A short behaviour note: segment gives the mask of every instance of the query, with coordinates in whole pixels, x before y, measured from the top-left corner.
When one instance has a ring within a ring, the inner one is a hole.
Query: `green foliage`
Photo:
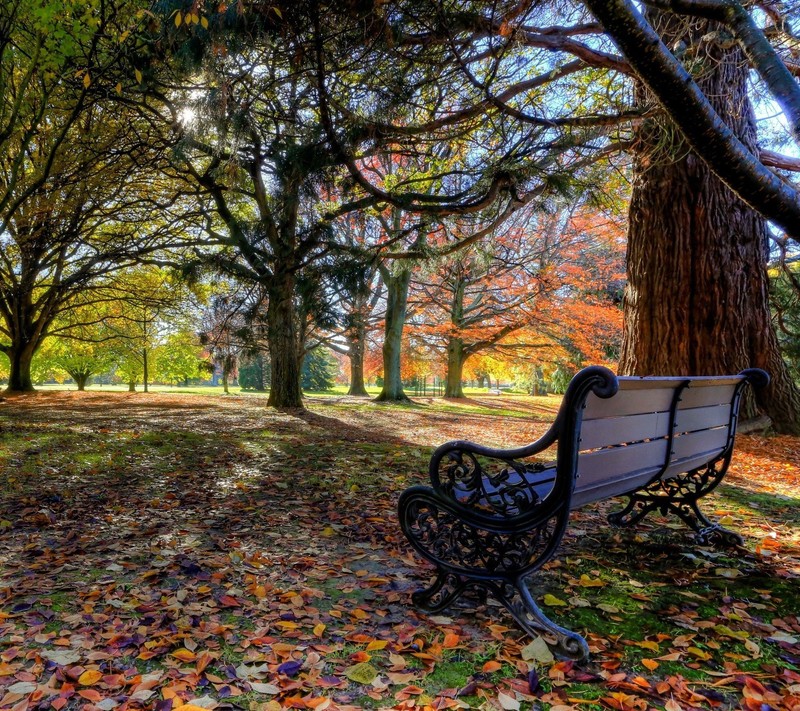
[[[568,385],[574,375],[576,370],[563,361],[559,360],[556,364],[555,368],[549,376],[549,383],[550,389],[553,393],[560,394],[565,393]]]
[[[239,365],[238,374],[238,382],[240,387],[244,390],[265,391],[268,386],[270,375],[270,368],[269,361],[262,352],[256,354],[242,357]]]
[[[782,271],[771,274],[770,285],[770,296],[777,326],[777,334],[783,356],[795,381],[800,383],[800,262],[795,262],[788,267],[789,271]]]
[[[318,347],[309,352],[304,359],[301,375],[301,384],[303,389],[309,391],[324,391],[329,390],[334,386],[338,368],[338,362],[330,351],[323,347]]]
[[[201,376],[202,355],[202,348],[193,333],[186,331],[181,331],[167,336],[164,342],[155,349],[153,358],[154,374],[154,379],[167,384],[178,384]]]

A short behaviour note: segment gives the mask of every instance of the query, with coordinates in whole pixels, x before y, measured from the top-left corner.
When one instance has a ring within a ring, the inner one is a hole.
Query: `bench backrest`
[[[593,394],[588,395],[582,421],[576,479],[572,502],[573,508],[598,500],[633,491],[655,480],[668,478],[700,467],[723,454],[732,446],[738,412],[739,392],[746,375],[710,377],[619,377],[619,391],[612,398],[602,399]]]

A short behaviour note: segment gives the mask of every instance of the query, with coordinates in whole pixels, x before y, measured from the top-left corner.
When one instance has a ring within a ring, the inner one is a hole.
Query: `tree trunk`
[[[231,370],[227,362],[223,364],[222,377],[223,390],[224,394],[229,394],[229,387],[228,380],[230,371]]]
[[[142,351],[143,365],[143,389],[145,393],[149,393],[149,388],[148,384],[149,378],[148,349],[144,347]]]
[[[449,398],[465,398],[462,386],[463,367],[465,360],[463,339],[456,337],[450,337],[447,350],[447,372],[444,397]]]
[[[355,396],[369,396],[365,386],[364,375],[365,334],[362,328],[350,342],[349,349],[350,371],[350,383],[348,395]]]
[[[350,383],[348,395],[357,396],[368,396],[364,380],[364,358],[366,347],[366,326],[363,312],[364,304],[358,304],[352,316],[353,321],[348,333],[348,355],[350,363]]]
[[[382,389],[376,400],[382,402],[405,402],[409,400],[403,389],[401,375],[401,365],[402,337],[407,308],[408,293],[411,276],[410,270],[404,269],[397,274],[391,275],[385,272],[384,280],[387,290],[387,301],[383,350],[383,374],[384,380]]]
[[[293,299],[295,285],[293,275],[288,272],[281,275],[277,273],[270,283],[268,310],[268,339],[271,367],[269,405],[281,409],[303,407],[300,374],[299,344]]]
[[[673,127],[664,125],[665,119],[647,120],[639,130],[629,225],[624,330],[620,372],[637,375],[712,375],[736,373],[748,367],[760,367],[771,373],[771,385],[757,394],[758,402],[781,432],[800,432],[800,397],[781,356],[770,316],[767,269],[768,247],[766,222],[733,193],[679,139]],[[757,155],[755,120],[746,90],[747,63],[738,47],[722,48],[707,41],[714,24],[698,20],[690,29],[689,45],[704,36],[704,73],[697,80],[721,116],[725,117],[734,133]],[[652,12],[651,20],[670,46],[687,38],[678,31],[685,30],[688,21]],[[647,92],[639,87],[640,98],[648,100]]]
[[[35,390],[31,378],[31,362],[36,349],[34,343],[30,342],[19,346],[11,346],[6,352],[10,362],[10,366],[9,381],[5,392],[31,392]]]
[[[72,373],[70,374],[75,381],[78,391],[85,391],[86,386],[91,376],[91,373],[81,372],[76,373]]]
[[[136,392],[136,383],[134,380],[130,380],[128,384],[128,392]]]

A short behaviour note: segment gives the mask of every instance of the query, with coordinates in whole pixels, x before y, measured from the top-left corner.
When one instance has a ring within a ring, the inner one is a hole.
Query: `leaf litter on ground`
[[[656,518],[629,532],[608,529],[603,518],[618,502],[609,502],[575,513],[560,553],[542,572],[537,596],[556,620],[587,635],[593,659],[583,664],[553,660],[543,642],[523,636],[499,606],[474,598],[440,616],[427,617],[412,610],[409,593],[429,578],[431,571],[412,554],[396,524],[395,503],[401,489],[423,480],[430,448],[450,438],[464,438],[504,447],[527,442],[543,432],[558,404],[554,397],[539,403],[530,418],[506,416],[525,405],[520,399],[482,404],[477,397],[466,414],[428,400],[413,408],[393,408],[344,399],[313,398],[308,412],[278,413],[250,399],[87,392],[11,398],[0,406],[0,709],[34,709],[242,709],[473,708],[500,709],[800,709],[800,589],[800,450],[798,438],[741,436],[728,481],[708,504],[709,512],[746,536],[746,549],[731,552],[700,548],[673,520]]]

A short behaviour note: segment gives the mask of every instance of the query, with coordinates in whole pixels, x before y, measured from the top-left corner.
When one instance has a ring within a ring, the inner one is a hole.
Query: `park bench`
[[[652,511],[673,512],[695,531],[700,543],[741,544],[741,537],[706,519],[697,503],[720,483],[730,463],[741,397],[746,383],[763,388],[770,380],[763,370],[750,369],[729,377],[618,377],[606,368],[592,365],[573,377],[553,425],[538,441],[518,449],[495,449],[464,441],[447,442],[435,450],[429,466],[431,486],[413,486],[402,493],[399,504],[400,525],[413,547],[436,566],[437,574],[430,587],[412,594],[413,603],[428,612],[439,612],[456,601],[468,587],[498,599],[529,635],[542,634],[558,656],[579,660],[588,656],[588,647],[582,636],[553,623],[538,607],[529,587],[531,575],[553,557],[564,533],[571,510],[612,496],[627,495],[627,506],[608,517],[613,525],[633,525]]]

